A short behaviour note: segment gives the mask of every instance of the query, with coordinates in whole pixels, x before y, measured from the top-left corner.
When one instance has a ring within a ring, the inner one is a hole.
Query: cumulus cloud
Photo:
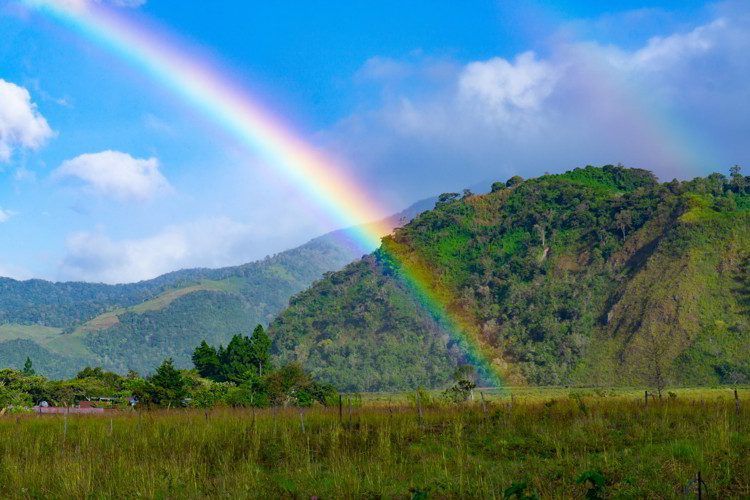
[[[383,192],[400,185],[419,196],[518,173],[532,175],[590,164],[619,163],[652,169],[663,178],[690,177],[750,160],[747,116],[750,111],[750,87],[741,83],[750,78],[750,7],[733,3],[733,11],[718,9],[714,18],[702,25],[673,34],[647,39],[639,46],[625,48],[593,41],[559,42],[543,53],[525,52],[510,58],[498,57],[452,65],[440,60],[439,78],[429,69],[436,61],[409,58],[401,61],[377,58],[368,61],[354,79],[359,84],[366,75],[369,83],[381,82],[381,100],[360,109],[321,134],[321,141],[342,155],[355,159],[366,179]]]
[[[128,154],[116,151],[105,151],[97,153],[84,154],[70,160],[65,161],[52,175],[54,179],[74,178],[79,180],[90,190],[100,195],[111,197],[120,201],[139,200],[148,200],[160,193],[171,191],[171,186],[159,170],[159,161],[155,158],[141,159],[135,158]]]
[[[0,162],[8,162],[15,150],[20,148],[31,149],[37,149],[44,145],[48,139],[54,135],[45,118],[38,112],[35,104],[31,101],[31,97],[27,89],[1,79],[0,80]]]
[[[114,283],[122,283],[149,279],[176,269],[196,267],[219,267],[238,264],[247,260],[248,252],[252,249],[253,239],[257,237],[257,228],[222,217],[210,217],[188,223],[168,226],[157,233],[141,239],[113,240],[101,230],[74,233],[68,238],[66,244],[67,253],[60,273],[62,279],[81,280]]]
[[[475,107],[486,116],[504,124],[514,120],[523,114],[537,111],[553,91],[558,71],[556,67],[547,62],[539,61],[532,51],[521,54],[512,62],[498,57],[485,61],[469,63],[460,74],[458,84],[458,98]]]

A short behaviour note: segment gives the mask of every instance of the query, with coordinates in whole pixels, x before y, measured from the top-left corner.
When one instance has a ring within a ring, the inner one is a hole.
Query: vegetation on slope
[[[746,256],[750,254],[750,218],[746,179],[735,170],[730,180],[719,174],[687,182],[660,184],[648,171],[608,166],[591,167],[525,181],[517,178],[493,185],[493,192],[480,196],[450,193],[442,195],[436,207],[395,232],[375,254],[325,278],[295,298],[271,326],[274,348],[281,360],[298,360],[318,377],[345,389],[376,390],[445,385],[452,370],[446,366],[462,363],[460,340],[430,317],[408,291],[402,274],[427,269],[432,289],[438,289],[451,314],[475,325],[469,333],[498,355],[495,364],[511,380],[536,384],[599,383],[603,384],[648,383],[661,387],[666,383],[711,383],[750,380]]]
[[[130,369],[145,373],[166,357],[172,357],[178,367],[189,367],[193,347],[203,339],[216,344],[229,342],[234,334],[245,333],[256,323],[268,324],[287,304],[290,296],[304,289],[326,272],[339,269],[361,256],[359,246],[353,242],[348,231],[340,230],[314,239],[304,245],[249,264],[219,269],[192,269],[173,272],[149,281],[124,285],[111,285],[80,283],[51,283],[39,280],[20,282],[0,277],[0,366],[20,366],[27,355],[46,362],[40,364],[40,369],[46,376],[69,377],[86,365],[102,365],[107,369],[125,373]],[[434,205],[434,200],[423,200],[386,220],[386,226],[395,227]],[[4,332],[16,332],[9,337]]]

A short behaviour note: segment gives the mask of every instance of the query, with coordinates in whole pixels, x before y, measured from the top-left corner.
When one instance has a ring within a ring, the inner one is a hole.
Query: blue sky
[[[395,212],[421,198],[519,174],[529,176],[591,164],[618,163],[652,169],[664,179],[686,178],[748,162],[748,101],[750,10],[743,2],[658,2],[384,1],[268,2],[242,1],[188,2],[169,0],[73,0],[95,2],[180,39],[185,49],[217,63],[274,111],[296,125],[306,140],[345,160],[385,211]],[[255,156],[138,69],[52,20],[11,0],[0,0],[0,229],[5,244],[0,249],[0,276],[120,282],[149,278],[180,267],[237,265],[297,245],[336,226],[281,178],[269,176]]]

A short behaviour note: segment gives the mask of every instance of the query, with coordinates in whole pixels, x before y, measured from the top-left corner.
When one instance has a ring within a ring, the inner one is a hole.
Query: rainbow
[[[365,189],[352,178],[350,172],[301,139],[292,127],[263,107],[254,97],[209,63],[193,56],[194,52],[162,36],[116,11],[89,0],[22,0],[25,5],[48,15],[91,41],[104,47],[148,75],[202,114],[255,153],[315,203],[336,222],[345,227],[355,226],[354,236],[364,248],[378,248],[381,235],[391,232],[385,221],[378,223],[387,211],[374,202]],[[486,380],[497,387],[503,387],[501,373],[493,359],[490,349],[479,340],[473,324],[458,311],[449,312],[452,300],[447,291],[439,289],[424,268],[400,258],[397,252],[390,252],[384,247],[390,261],[398,267],[397,274],[436,321],[451,334]]]

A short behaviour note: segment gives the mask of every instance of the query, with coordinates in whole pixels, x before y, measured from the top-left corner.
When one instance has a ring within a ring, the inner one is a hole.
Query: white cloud
[[[135,158],[125,153],[114,151],[104,151],[98,153],[84,154],[65,162],[53,172],[53,178],[57,179],[68,178],[76,178],[83,182],[89,189],[101,195],[111,197],[121,201],[136,200],[149,200],[159,193],[171,191],[171,186],[159,170],[159,162],[156,158],[142,159]]]
[[[538,60],[533,52],[525,52],[516,57],[514,63],[498,57],[486,61],[474,62],[467,65],[460,74],[458,84],[459,99],[480,110],[492,113],[492,117],[502,123],[516,119],[521,113],[537,111],[553,91],[559,70],[550,63]]]
[[[675,34],[664,37],[654,37],[650,39],[646,46],[632,54],[631,60],[634,64],[643,68],[658,69],[671,66],[708,52],[716,46],[717,38],[727,27],[727,20],[720,18],[706,25],[700,26],[689,32]]]
[[[409,57],[406,61],[372,58],[355,77],[355,83],[381,82],[380,100],[370,106],[359,106],[356,112],[321,134],[321,141],[341,155],[354,159],[373,190],[387,191],[398,185],[415,197],[456,189],[464,185],[515,174],[532,175],[592,164],[618,163],[651,169],[665,179],[691,177],[736,164],[750,164],[750,144],[746,139],[750,129],[746,118],[750,111],[750,86],[742,84],[750,78],[750,7],[739,2],[721,10],[705,24],[665,36],[648,38],[639,46],[625,48],[588,41],[558,42],[543,56],[526,51],[513,58],[494,57],[453,66],[455,71],[444,71],[438,79],[426,76],[431,72]],[[435,63],[425,58],[424,67]],[[452,67],[443,60],[440,67]]]
[[[54,135],[46,120],[37,110],[27,89],[1,79],[0,80],[0,162],[8,162],[15,150],[20,148],[31,149],[38,149],[49,139]]]
[[[107,2],[119,7],[130,8],[136,8],[141,6],[145,4],[148,0],[110,0]]]
[[[103,5],[109,5],[121,8],[136,8],[145,4],[148,0],[29,0],[29,3],[33,6],[37,6],[42,7],[49,6],[57,8],[76,10],[82,10],[92,5],[100,4]]]
[[[67,254],[62,265],[61,274],[62,279],[123,283],[149,279],[177,269],[196,267],[221,267],[247,261],[247,255],[252,252],[253,238],[257,237],[257,228],[222,217],[202,218],[190,223],[168,226],[157,233],[142,239],[112,240],[101,231],[74,233],[66,242]]]
[[[12,211],[0,207],[0,223],[4,223],[8,221],[12,216],[16,215],[16,213]]]

